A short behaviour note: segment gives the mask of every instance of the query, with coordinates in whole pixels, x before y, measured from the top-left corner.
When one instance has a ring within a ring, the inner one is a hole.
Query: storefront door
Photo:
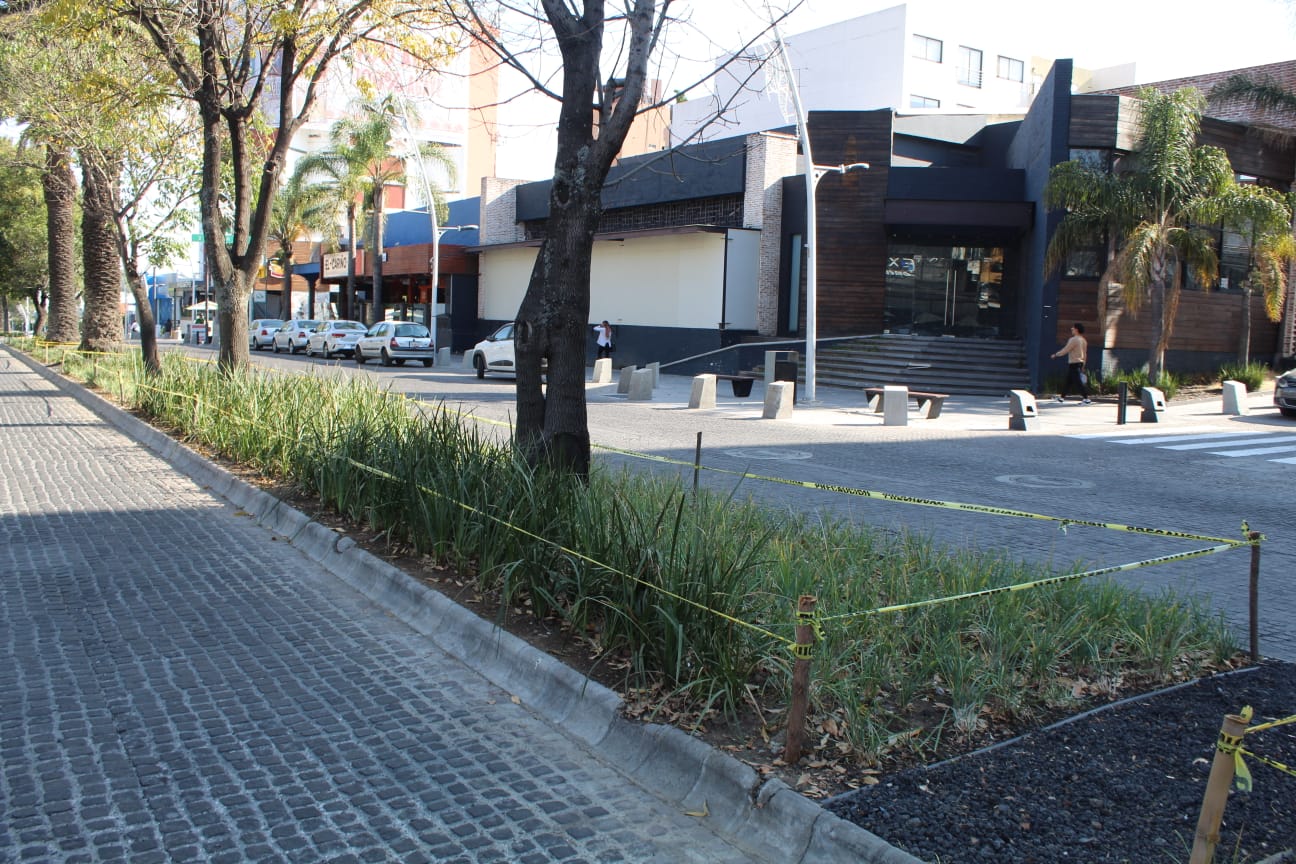
[[[892,242],[888,250],[884,315],[885,328],[892,333],[936,336],[949,335],[979,338],[1000,338],[1015,335],[1004,331],[1006,319],[1003,313],[1003,249],[999,247],[970,247],[924,246]]]

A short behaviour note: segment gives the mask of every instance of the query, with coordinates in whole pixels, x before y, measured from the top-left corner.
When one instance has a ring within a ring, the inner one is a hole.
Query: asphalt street
[[[311,560],[303,552],[96,415],[49,381],[0,351],[0,767],[0,861],[81,862],[115,861],[688,862],[779,860],[752,831],[742,843],[711,830],[708,818],[668,803],[459,660]]]

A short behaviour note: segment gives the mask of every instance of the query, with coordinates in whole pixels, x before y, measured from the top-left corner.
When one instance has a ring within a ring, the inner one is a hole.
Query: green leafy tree
[[[341,56],[359,56],[370,43],[391,51],[393,46],[433,64],[446,50],[432,30],[442,24],[443,6],[411,0],[217,0],[107,0],[93,5],[74,0],[50,0],[59,12],[80,27],[101,28],[108,19],[139,30],[170,71],[172,85],[195,106],[200,120],[202,152],[199,209],[208,266],[215,283],[221,339],[219,362],[226,369],[248,364],[248,304],[258,271],[266,259],[272,210],[291,142],[312,111],[331,67]],[[233,239],[229,245],[222,241],[227,225]]]
[[[1046,270],[1053,273],[1080,244],[1089,245],[1104,232],[1114,232],[1116,252],[1110,271],[1123,286],[1126,303],[1135,312],[1148,305],[1154,318],[1154,337],[1148,353],[1148,375],[1154,381],[1161,375],[1181,292],[1188,273],[1204,286],[1213,283],[1218,271],[1218,259],[1210,226],[1239,223],[1245,217],[1238,211],[1248,194],[1239,192],[1229,160],[1222,149],[1196,144],[1205,97],[1189,87],[1167,95],[1148,88],[1140,92],[1139,134],[1136,147],[1111,173],[1072,161],[1053,167],[1045,193],[1046,205],[1066,212],[1046,251]]]
[[[1292,227],[1292,197],[1268,188],[1239,184],[1230,192],[1233,200],[1227,201],[1225,209],[1229,216],[1224,226],[1249,239],[1247,271],[1240,284],[1241,318],[1237,360],[1239,364],[1248,364],[1251,358],[1250,345],[1252,329],[1252,297],[1259,290],[1268,319],[1275,323],[1281,321],[1288,282],[1287,276],[1292,263],[1296,258],[1296,242]]]
[[[292,318],[292,282],[294,263],[293,246],[295,242],[327,231],[336,224],[337,200],[331,189],[323,185],[309,183],[299,163],[274,201],[268,236],[275,249],[270,260],[279,265],[283,273],[283,305],[285,318]],[[315,302],[313,287],[308,296],[307,317],[313,317]]]
[[[367,224],[365,234],[372,281],[372,292],[366,318],[370,325],[383,318],[382,250],[384,246],[385,198],[387,186],[406,182],[408,160],[414,157],[415,165],[437,165],[452,182],[455,176],[455,166],[445,149],[436,143],[401,140],[401,131],[410,127],[411,108],[396,97],[389,95],[381,99],[362,101],[357,116],[340,120],[331,131],[329,149],[305,156],[299,169],[308,176],[317,176],[335,189],[340,203],[346,210],[348,239],[356,236],[357,211],[362,205]],[[354,301],[354,242],[352,238],[349,251],[348,284],[348,305]],[[445,207],[438,187],[432,185],[433,206]]]
[[[30,315],[24,314],[24,324],[38,333],[43,323],[46,289],[48,282],[48,261],[41,177],[43,164],[39,151],[21,150],[8,139],[0,138],[0,301],[3,305],[3,331],[14,329],[11,317],[15,305],[31,310]]]

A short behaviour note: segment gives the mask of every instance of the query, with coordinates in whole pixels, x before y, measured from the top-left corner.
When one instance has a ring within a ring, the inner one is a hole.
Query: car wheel
[[[1296,409],[1286,408],[1280,408],[1280,411],[1283,416],[1292,418],[1296,418]]]
[[[290,355],[294,355],[299,352],[297,348],[294,344],[290,338],[288,345],[288,352]]]
[[[480,354],[474,355],[474,367],[476,371],[476,375],[478,379],[484,379],[485,373],[485,364],[484,357]]]
[[[399,366],[405,366],[405,359],[398,358],[393,360],[394,365]]]
[[[330,360],[334,357],[334,352],[330,349],[328,344],[326,341],[323,345],[323,353],[322,355],[325,360]]]
[[[393,361],[387,350],[385,348],[381,350],[380,358],[382,366],[389,367],[393,364]]]
[[[358,346],[354,349],[353,358],[357,365],[363,365],[366,361],[366,360]]]
[[[272,344],[272,353],[277,354],[280,352],[280,348],[276,339]]]
[[[425,359],[422,361],[425,368],[429,368],[433,366],[433,359]]]

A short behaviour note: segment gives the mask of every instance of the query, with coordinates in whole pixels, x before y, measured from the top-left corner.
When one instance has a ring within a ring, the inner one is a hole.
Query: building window
[[[958,57],[958,83],[965,85],[980,88],[982,84],[983,66],[983,51],[965,46],[960,46]]]
[[[1003,56],[998,56],[998,78],[1011,81],[1020,82],[1024,82],[1024,65],[1023,61]]]
[[[910,108],[938,108],[942,105],[939,99],[913,94],[910,95]]]
[[[943,62],[943,41],[915,34],[912,37],[912,48],[914,57],[938,63]]]
[[[1112,160],[1112,154],[1110,150],[1099,148],[1072,148],[1069,152],[1069,159],[1079,163],[1090,170],[1099,173],[1109,173]]]

